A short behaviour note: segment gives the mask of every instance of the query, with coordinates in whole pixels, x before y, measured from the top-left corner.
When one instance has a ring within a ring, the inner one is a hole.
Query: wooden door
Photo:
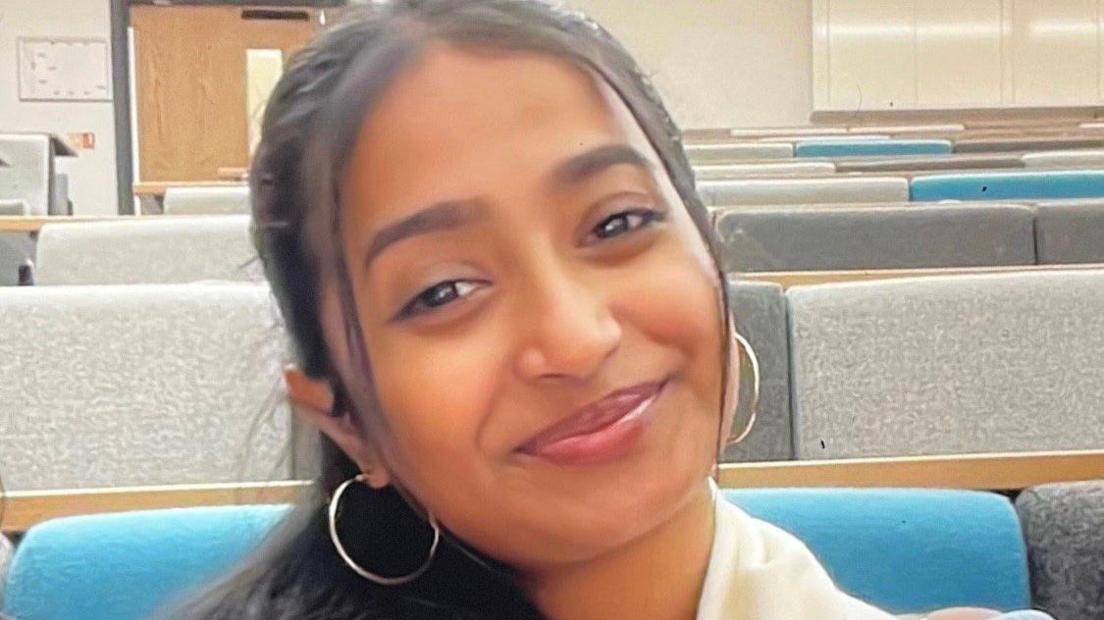
[[[130,15],[134,36],[134,57],[140,179],[144,182],[217,180],[219,168],[243,168],[249,165],[249,151],[246,66],[248,50],[281,50],[285,61],[311,38],[320,25],[318,9],[273,9],[233,6],[144,6],[132,6]]]

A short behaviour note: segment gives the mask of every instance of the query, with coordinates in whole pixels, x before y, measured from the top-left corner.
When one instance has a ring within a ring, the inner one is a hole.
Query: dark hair
[[[371,387],[351,386],[340,378],[323,338],[318,301],[324,273],[339,289],[352,363],[359,376],[371,378],[340,241],[338,187],[362,122],[393,80],[429,42],[439,41],[500,51],[524,50],[550,54],[598,75],[620,95],[660,157],[669,176],[714,257],[718,256],[710,231],[710,217],[695,190],[693,174],[682,147],[680,134],[648,78],[611,34],[583,15],[537,0],[399,0],[358,8],[295,55],[270,98],[250,177],[254,222],[254,239],[304,373],[331,381],[348,415],[357,416],[350,393],[355,389],[371,403]],[[331,440],[319,437],[320,472],[299,506],[243,566],[195,600],[173,611],[172,617],[215,619],[386,618],[539,618],[540,614],[522,591],[512,571],[445,533],[431,567],[412,583],[386,588],[360,578],[341,561],[328,536],[326,502],[340,483],[360,473],[355,465]],[[393,560],[396,566],[418,567],[428,548],[428,527],[394,486],[377,492],[356,484],[361,490],[342,500],[343,511],[356,512],[341,540],[394,539],[367,552],[374,566]],[[727,318],[727,304],[723,292],[718,297]]]

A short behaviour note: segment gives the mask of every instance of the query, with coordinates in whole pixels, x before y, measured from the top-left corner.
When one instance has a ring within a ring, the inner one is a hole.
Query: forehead
[[[346,187],[361,200],[386,205],[408,201],[417,203],[482,194],[488,183],[499,183],[504,176],[520,181],[540,175],[562,160],[595,147],[615,143],[633,144],[651,157],[650,148],[627,108],[608,86],[590,72],[551,54],[462,48],[447,44],[433,44],[406,70],[395,79],[363,122],[346,178]]]

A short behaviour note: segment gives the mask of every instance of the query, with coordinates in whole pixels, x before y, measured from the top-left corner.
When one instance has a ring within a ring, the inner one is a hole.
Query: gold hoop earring
[[[730,434],[726,442],[726,447],[731,447],[740,443],[748,437],[753,429],[757,418],[760,401],[761,375],[758,358],[751,344],[740,334],[734,331],[733,336],[735,342],[746,352],[753,375],[753,392],[750,404],[750,410],[747,423],[743,430],[737,435]]]
[[[336,550],[346,565],[363,578],[383,586],[396,586],[411,582],[423,574],[430,566],[435,556],[441,536],[440,528],[434,516],[427,511],[427,522],[433,530],[433,538],[427,558],[421,566],[411,573],[397,577],[386,577],[370,571],[360,565],[350,557],[341,541],[337,531],[337,514],[340,498],[351,484],[356,483],[367,484],[367,474],[361,473],[355,477],[345,481],[336,489],[329,503],[328,510],[328,522],[330,538]]]

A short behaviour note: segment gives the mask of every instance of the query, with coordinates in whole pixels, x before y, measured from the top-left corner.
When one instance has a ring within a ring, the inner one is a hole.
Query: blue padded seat
[[[960,491],[798,489],[725,491],[729,498],[753,515],[776,524],[805,540],[844,589],[897,613],[964,604],[1010,609],[1028,607],[1029,598],[1026,556],[1016,515],[1008,501],[998,495]],[[139,618],[228,569],[254,547],[286,512],[287,506],[249,506],[160,510],[73,517],[49,521],[31,529],[16,552],[6,594],[4,612],[22,620],[129,620]]]
[[[749,513],[796,535],[813,551],[842,589],[895,613],[916,613],[954,606],[979,606],[1009,611],[1031,607],[1026,551],[1015,509],[1007,499],[995,494],[969,491],[884,489],[758,489],[725,491],[729,499]]]
[[[273,525],[288,512],[287,505],[234,506],[160,510],[78,516],[47,521],[30,529],[16,550],[5,591],[3,613],[19,620],[124,620],[144,618],[185,591],[198,586],[229,569],[258,544]]]
[[[844,157],[879,156],[935,155],[952,153],[952,144],[949,140],[931,139],[909,139],[863,140],[840,139],[835,140],[798,141],[795,145],[795,157]]]
[[[910,193],[912,201],[965,200],[989,200],[1056,199],[1104,197],[1104,170],[1060,170],[1056,171],[1029,171],[934,175],[914,177],[911,182]]]

